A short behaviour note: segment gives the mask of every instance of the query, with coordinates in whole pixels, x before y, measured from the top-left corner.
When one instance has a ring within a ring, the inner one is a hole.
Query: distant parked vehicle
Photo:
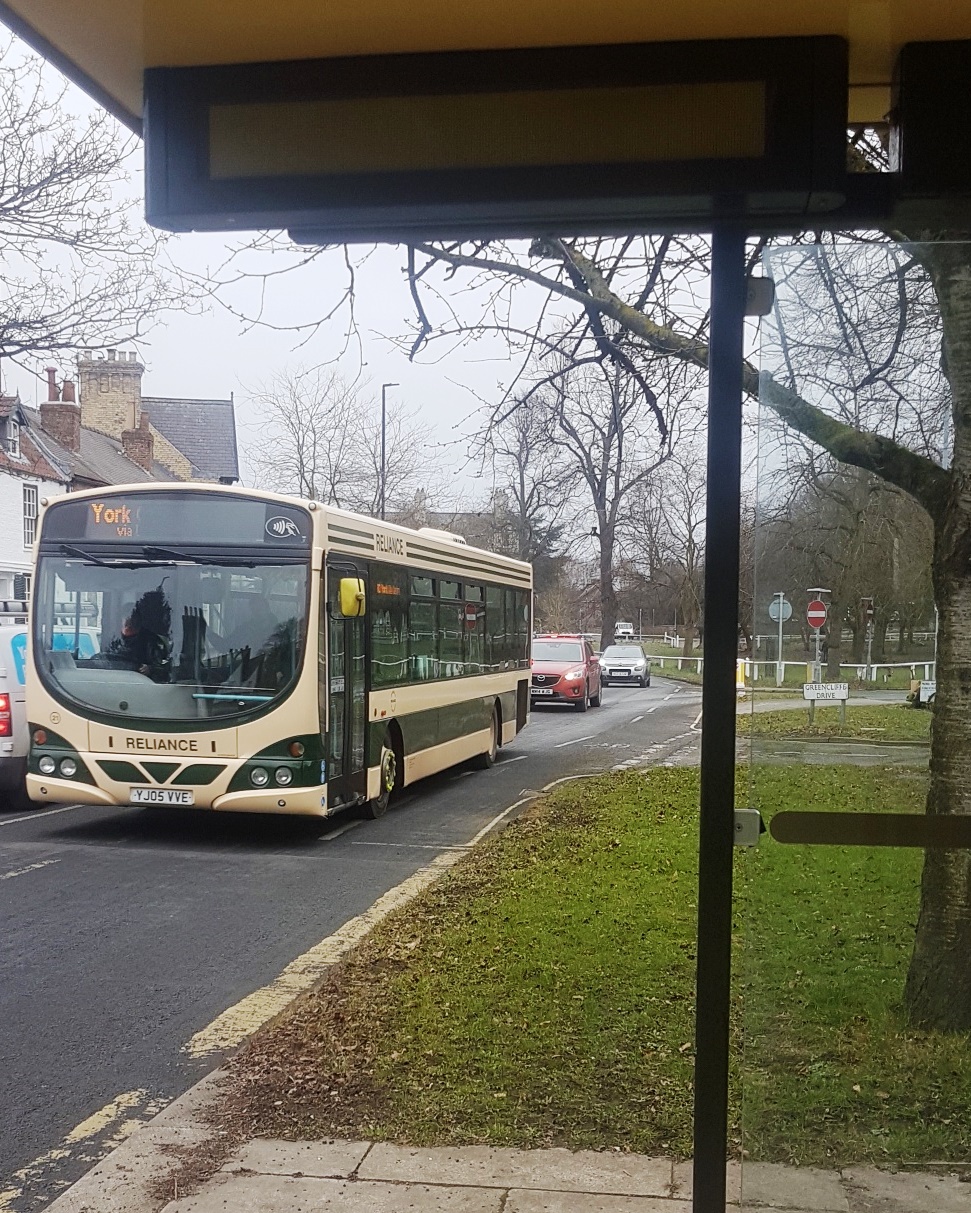
[[[600,656],[601,677],[602,685],[607,686],[613,683],[635,683],[643,688],[651,685],[650,664],[639,645],[609,645]]]
[[[626,639],[633,638],[635,634],[633,624],[627,621],[618,621],[615,625],[615,639]]]

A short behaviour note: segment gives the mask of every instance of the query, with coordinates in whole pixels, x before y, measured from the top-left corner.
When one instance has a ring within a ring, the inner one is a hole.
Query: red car
[[[531,703],[570,703],[580,712],[586,711],[589,706],[599,706],[601,702],[601,672],[599,662],[589,641],[581,635],[548,634],[534,637],[532,642],[531,663],[532,668],[531,689]]]

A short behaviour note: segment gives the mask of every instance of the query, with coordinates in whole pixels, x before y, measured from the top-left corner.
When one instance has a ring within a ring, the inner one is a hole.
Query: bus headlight
[[[53,774],[56,768],[55,760],[48,755],[43,755],[38,762],[38,767],[41,773],[48,775]]]
[[[269,773],[265,768],[259,767],[254,767],[250,774],[251,783],[256,787],[263,787],[267,785],[269,781]]]
[[[281,786],[289,785],[292,781],[293,777],[292,771],[288,768],[284,767],[276,768],[274,775],[276,783]]]
[[[60,773],[66,778],[73,778],[77,773],[78,768],[77,763],[73,758],[68,757],[61,760],[60,765]]]

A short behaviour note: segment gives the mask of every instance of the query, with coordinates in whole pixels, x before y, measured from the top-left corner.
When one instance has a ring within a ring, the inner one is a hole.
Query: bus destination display
[[[305,511],[281,503],[256,501],[247,498],[204,496],[200,494],[140,493],[129,496],[108,494],[94,499],[55,502],[48,510],[42,527],[42,542],[86,540],[109,543],[271,546],[307,547],[310,543],[311,519]]]

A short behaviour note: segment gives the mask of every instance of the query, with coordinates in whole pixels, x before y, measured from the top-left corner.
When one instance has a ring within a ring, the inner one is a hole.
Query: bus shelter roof
[[[605,0],[595,5],[575,0],[488,0],[475,6],[448,0],[291,0],[281,7],[255,0],[39,0],[0,0],[1,17],[103,104],[136,130],[141,123],[143,72],[151,67],[183,67],[398,53],[623,43],[835,35],[848,40],[850,57],[850,121],[881,121],[889,107],[891,73],[900,47],[909,42],[971,38],[971,6],[964,0],[792,0],[786,5],[773,0],[696,0],[691,4],[650,5],[641,0]]]

